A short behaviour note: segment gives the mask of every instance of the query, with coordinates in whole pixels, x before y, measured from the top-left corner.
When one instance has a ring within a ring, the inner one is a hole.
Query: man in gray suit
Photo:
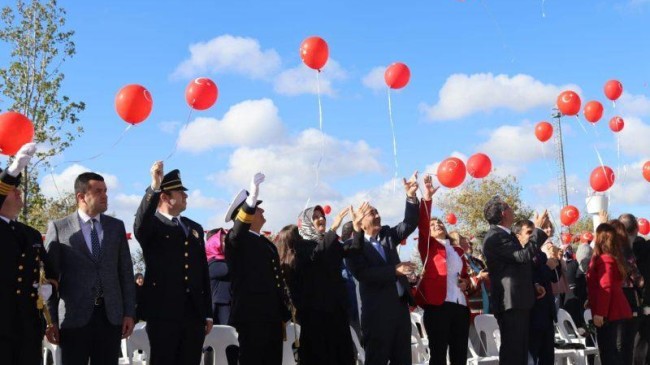
[[[75,182],[75,189],[78,211],[64,218],[49,223],[45,243],[54,273],[59,279],[59,295],[51,297],[50,304],[54,325],[46,330],[49,341],[61,346],[63,365],[87,365],[89,360],[94,364],[118,364],[121,338],[126,338],[132,333],[135,315],[135,286],[133,280],[133,268],[124,225],[122,221],[103,214],[107,209],[107,188],[102,176],[90,172],[79,175]]]

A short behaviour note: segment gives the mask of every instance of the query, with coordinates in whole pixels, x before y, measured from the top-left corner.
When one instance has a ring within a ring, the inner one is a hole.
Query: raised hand
[[[424,180],[424,184],[425,188],[424,191],[424,200],[429,201],[430,201],[439,188],[439,186],[434,188],[433,184],[433,180],[431,175],[425,175]]]
[[[247,199],[246,198],[246,203],[251,207],[255,207],[257,203],[259,191],[259,186],[265,179],[265,175],[259,172],[252,177],[249,190],[249,195]]]
[[[548,223],[549,219],[548,211],[546,210],[545,209],[541,215],[537,212],[535,212],[535,216],[534,221],[535,227],[540,228],[540,229],[546,225]]]
[[[415,171],[411,177],[408,181],[404,178],[403,177],[403,182],[406,193],[408,197],[416,197],[416,194],[418,187],[417,179],[418,175],[418,171]]]
[[[368,214],[370,210],[370,206],[368,202],[363,202],[357,211],[354,210],[353,206],[350,206],[349,208],[353,224],[354,231],[358,232],[362,231],[361,223],[364,217]]]
[[[150,170],[151,178],[152,176],[151,188],[154,190],[159,190],[164,176],[164,165],[163,161],[155,161]]]
[[[607,223],[609,219],[609,217],[607,211],[603,210],[602,209],[599,213],[600,223]]]
[[[25,144],[18,150],[12,163],[8,168],[8,172],[11,176],[15,177],[19,175],[22,170],[28,165],[31,159],[36,152],[36,143],[31,142]]]
[[[331,226],[331,230],[336,231],[340,226],[345,216],[346,216],[350,213],[351,207],[346,207],[337,214]]]

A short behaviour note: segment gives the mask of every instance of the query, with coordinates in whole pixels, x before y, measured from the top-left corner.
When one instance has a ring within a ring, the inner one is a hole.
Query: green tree
[[[32,214],[45,209],[48,202],[43,196],[38,185],[39,166],[48,167],[50,158],[63,152],[83,132],[78,114],[85,109],[85,103],[73,101],[61,91],[64,75],[60,68],[66,60],[75,54],[75,45],[72,39],[74,32],[65,29],[66,13],[64,9],[58,6],[56,0],[39,1],[35,0],[28,2],[18,0],[13,8],[9,6],[4,7],[0,15],[0,40],[6,43],[11,49],[9,64],[0,70],[1,91],[9,110],[20,112],[32,121],[35,131],[34,141],[40,145],[32,165],[23,172],[24,196],[25,205],[20,218],[28,224],[32,224]]]
[[[73,192],[54,198],[44,199],[44,202],[40,209],[34,209],[30,218],[31,226],[43,233],[47,231],[47,225],[48,221],[59,219],[71,214],[77,210],[77,206],[75,194]]]
[[[145,273],[146,269],[143,253],[141,248],[138,248],[131,253],[135,273]]]
[[[472,179],[464,185],[458,188],[448,191],[447,193],[434,196],[436,200],[436,205],[443,211],[445,216],[449,213],[454,213],[457,218],[456,230],[468,237],[480,231],[489,229],[489,225],[485,219],[483,214],[484,206],[492,196],[498,195],[511,206],[515,214],[515,220],[522,219],[530,219],[534,212],[521,201],[520,193],[522,189],[515,177],[510,175],[502,177],[493,174],[483,179]]]

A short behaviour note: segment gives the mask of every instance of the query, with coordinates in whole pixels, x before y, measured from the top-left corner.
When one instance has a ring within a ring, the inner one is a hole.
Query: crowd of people
[[[147,272],[135,276],[124,223],[106,213],[108,192],[102,175],[90,172],[80,174],[73,185],[78,209],[68,216],[50,221],[44,240],[38,231],[16,220],[22,207],[20,175],[37,149],[29,143],[18,152],[10,167],[0,173],[0,281],[0,306],[10,321],[0,328],[0,354],[11,364],[41,364],[42,338],[60,346],[63,365],[117,364],[121,339],[130,336],[137,321],[145,321],[150,345],[148,364],[200,364],[205,337],[215,324],[235,327],[239,346],[226,349],[229,364],[282,364],[283,341],[293,341],[297,364],[356,364],[357,355],[352,336],[361,339],[367,365],[411,364],[411,311],[422,311],[423,330],[428,336],[430,364],[467,364],[469,345],[486,355],[486,346],[473,325],[476,315],[493,314],[500,328],[500,364],[553,364],[559,308],[567,310],[583,335],[597,342],[601,364],[647,364],[650,353],[650,294],[643,282],[650,273],[650,244],[638,234],[638,223],[631,213],[612,220],[603,211],[592,242],[581,243],[575,251],[571,245],[555,245],[555,230],[547,212],[536,214],[534,220],[516,220],[512,208],[499,197],[491,198],[483,209],[490,228],[470,239],[455,231],[449,233],[443,221],[431,215],[435,191],[431,176],[424,176],[421,188],[417,173],[404,181],[405,207],[403,220],[394,226],[383,225],[379,211],[368,202],[342,209],[328,226],[324,208],[318,205],[304,209],[295,221],[270,238],[261,231],[266,221],[259,190],[266,177],[259,172],[252,177],[249,189],[238,192],[223,219],[232,227],[207,230],[182,214],[187,208],[187,194],[178,169],[165,174],[163,162],[155,162],[150,169],[151,180],[135,216],[134,233],[142,248]],[[420,266],[400,260],[398,246],[416,230]],[[300,324],[300,338],[287,338],[287,323]],[[590,309],[593,320],[585,324],[583,312]]]

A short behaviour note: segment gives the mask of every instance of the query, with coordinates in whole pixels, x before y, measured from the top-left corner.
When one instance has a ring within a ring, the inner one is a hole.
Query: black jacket
[[[208,264],[211,285],[212,299],[212,304],[230,304],[231,300],[231,296],[230,291],[231,287],[229,271],[225,260],[211,260]]]
[[[274,322],[287,321],[290,317],[287,294],[282,276],[277,248],[266,237],[250,232],[250,223],[246,223],[239,216],[235,219],[233,227],[228,233],[226,237],[225,253],[231,277],[231,289],[232,297],[230,323],[235,325],[239,323],[262,322]],[[246,216],[245,220],[249,221],[256,210],[245,203],[242,207]]]
[[[492,224],[484,239],[483,250],[489,272],[491,293],[490,300],[491,312],[496,314],[511,309],[531,309],[535,301],[535,292],[532,272],[534,259],[539,251],[539,245],[547,240],[547,235],[542,231],[536,228],[528,244],[522,248],[515,234],[508,234],[504,229]]]
[[[210,284],[209,280],[203,228],[197,223],[185,217],[181,217],[181,221],[188,230],[187,236],[182,228],[156,211],[160,196],[160,192],[155,192],[149,187],[146,192],[136,214],[134,225],[135,235],[142,248],[146,268],[140,312],[145,320],[158,319],[182,320],[185,316],[185,304],[188,294],[194,304],[196,319],[202,321],[213,316]]]

